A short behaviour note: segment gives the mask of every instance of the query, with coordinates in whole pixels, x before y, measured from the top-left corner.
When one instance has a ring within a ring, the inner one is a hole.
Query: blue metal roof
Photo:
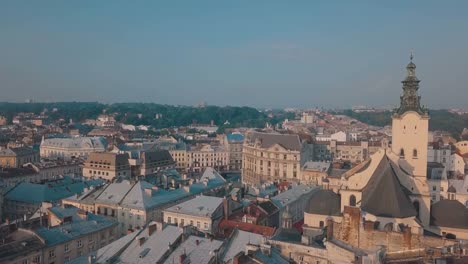
[[[35,231],[37,235],[45,240],[46,246],[52,246],[70,241],[82,236],[100,231],[111,227],[118,224],[116,222],[101,216],[89,213],[84,217],[80,217],[78,214],[78,208],[74,207],[68,208],[54,207],[50,209],[52,213],[61,218],[67,216],[72,216],[72,222],[58,226],[47,228],[41,228]]]
[[[5,194],[5,199],[22,202],[29,203],[34,203],[51,202],[60,200],[83,192],[84,188],[94,186],[102,185],[102,180],[84,181],[72,182],[65,178],[64,177],[63,181],[46,184],[37,184],[33,183],[25,182],[20,183],[13,188]]]
[[[244,135],[237,133],[230,133],[232,134],[227,134],[226,136],[229,142],[230,141],[244,141]]]

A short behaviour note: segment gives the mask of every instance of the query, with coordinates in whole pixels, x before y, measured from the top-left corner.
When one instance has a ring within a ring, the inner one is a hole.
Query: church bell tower
[[[428,128],[429,118],[428,110],[421,106],[420,100],[421,98],[418,94],[420,80],[416,76],[416,66],[413,62],[413,54],[410,55],[410,63],[406,66],[407,74],[406,78],[402,81],[403,87],[403,93],[400,98],[400,106],[394,110],[392,118],[392,152],[400,157],[399,164],[403,170],[415,177],[426,177],[427,171]]]

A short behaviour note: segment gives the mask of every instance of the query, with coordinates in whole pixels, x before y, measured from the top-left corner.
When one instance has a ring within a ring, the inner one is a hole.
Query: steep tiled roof
[[[313,193],[308,202],[308,204],[305,210],[306,213],[322,215],[333,216],[341,215],[341,199],[339,195],[334,192],[330,190],[318,190],[317,192]]]
[[[445,227],[468,229],[468,209],[463,204],[456,200],[450,200],[444,199],[432,205],[431,210],[431,225]]]
[[[289,150],[296,151],[301,151],[301,143],[298,135],[290,134],[277,134],[254,132],[250,136],[249,141],[252,143],[259,142],[262,148],[268,148],[276,144],[278,144],[283,147]]]
[[[254,224],[247,223],[223,219],[219,224],[219,230],[223,232],[225,235],[229,235],[230,233],[236,229],[242,230],[243,231],[261,235],[269,237],[274,235],[275,231],[274,227],[263,226]]]
[[[367,184],[363,190],[361,208],[364,211],[377,216],[387,217],[404,218],[418,215],[416,211],[408,197],[405,193],[393,169],[387,156],[384,155]]]

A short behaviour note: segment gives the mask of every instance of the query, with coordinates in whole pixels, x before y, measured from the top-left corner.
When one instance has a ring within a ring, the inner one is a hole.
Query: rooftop
[[[56,201],[78,194],[82,193],[85,189],[91,186],[95,186],[103,184],[98,181],[84,181],[68,182],[57,182],[46,184],[38,184],[25,182],[21,182],[10,190],[5,194],[5,199],[22,202],[29,203],[39,203],[49,201],[49,202]]]
[[[181,229],[175,226],[167,225],[161,230],[156,230],[149,237],[148,227],[138,234],[123,252],[121,253],[119,258],[122,263],[160,263],[169,250],[168,246],[176,244],[176,241],[180,239],[182,235]],[[144,239],[143,243],[140,247],[140,243],[139,239]]]
[[[221,206],[223,202],[223,198],[208,196],[198,196],[193,199],[187,201],[171,207],[164,210],[166,212],[170,212],[189,215],[195,216],[206,217],[212,217],[213,213]]]
[[[269,148],[276,144],[281,146],[288,150],[295,151],[301,151],[301,144],[299,136],[294,134],[278,134],[268,133],[254,132],[246,138],[251,144],[256,144],[258,141],[260,148]]]
[[[309,194],[313,192],[319,190],[315,187],[314,187],[306,185],[293,185],[291,189],[285,191],[280,193],[277,195],[271,198],[271,200],[278,208],[282,208],[286,206],[290,203],[299,199],[303,197],[304,194]]]
[[[59,226],[43,228],[36,230],[37,235],[44,239],[47,246],[51,246],[70,241],[82,236],[100,231],[111,227],[117,225],[117,223],[104,217],[90,213],[89,213],[84,217],[79,215],[79,209],[74,207],[67,208],[55,207],[48,209],[56,215],[67,216],[72,216],[72,221]]]
[[[40,250],[45,244],[32,232],[28,230],[19,229],[6,236],[4,243],[0,244],[0,263],[8,263],[17,257],[28,253],[36,250]]]
[[[176,258],[177,261],[181,255],[185,254],[189,263],[206,264],[211,263],[212,259],[216,257],[217,252],[219,252],[224,242],[221,241],[198,237],[190,236],[166,259],[165,264],[172,264]]]
[[[261,235],[243,231],[241,230],[235,230],[235,231],[230,238],[229,242],[226,246],[224,255],[222,259],[225,264],[231,264],[234,256],[241,252],[245,251],[245,248],[248,243],[257,245],[261,244],[263,240],[263,236]]]

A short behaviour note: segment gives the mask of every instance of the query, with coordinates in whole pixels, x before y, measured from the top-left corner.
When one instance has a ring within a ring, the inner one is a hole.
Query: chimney
[[[327,218],[327,239],[328,241],[332,239],[333,237],[333,219],[329,218],[328,220]]]
[[[179,256],[179,264],[183,264],[185,261],[187,257],[185,253],[185,249],[184,248],[184,253]]]
[[[240,253],[234,256],[233,259],[232,264],[240,264],[240,258],[243,254],[241,251]]]
[[[148,227],[148,236],[150,236],[157,230],[157,226],[156,223],[150,223],[150,225]]]
[[[224,217],[227,221],[228,220],[229,212],[229,202],[225,196],[223,200]]]
[[[144,244],[145,240],[145,237],[140,237],[138,238],[137,236],[138,243],[140,247]]]
[[[194,242],[196,242],[196,246],[197,246],[201,243],[200,242],[198,239]]]

